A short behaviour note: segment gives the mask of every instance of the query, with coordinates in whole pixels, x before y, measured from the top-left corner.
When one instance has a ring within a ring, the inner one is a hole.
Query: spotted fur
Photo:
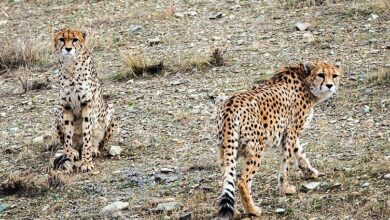
[[[220,201],[219,217],[223,219],[231,219],[240,213],[235,210],[235,190],[237,186],[244,209],[249,215],[261,216],[261,209],[255,206],[251,194],[251,183],[259,167],[265,149],[272,146],[280,147],[282,154],[280,172],[278,183],[278,193],[281,195],[297,193],[295,186],[289,184],[288,175],[288,162],[292,155],[295,154],[299,169],[305,177],[318,177],[318,171],[312,167],[299,142],[299,136],[305,125],[311,118],[313,107],[318,103],[330,97],[336,90],[339,84],[339,67],[323,62],[307,63],[284,67],[269,80],[263,82],[249,90],[235,94],[221,105],[218,111],[218,139],[219,155],[223,177],[223,189]],[[239,156],[244,156],[244,165],[240,179],[236,182],[236,164]]]
[[[63,29],[55,33],[54,38],[54,44],[59,56],[60,70],[59,76],[60,80],[60,106],[56,113],[56,124],[58,136],[61,144],[60,148],[55,154],[51,162],[54,169],[61,169],[67,172],[72,172],[74,166],[85,172],[93,170],[92,156],[98,156],[102,148],[106,145],[110,138],[116,125],[113,106],[106,103],[101,94],[101,83],[93,66],[91,52],[84,46],[86,34],[80,31],[71,29]],[[81,160],[74,162],[79,158],[81,152]]]

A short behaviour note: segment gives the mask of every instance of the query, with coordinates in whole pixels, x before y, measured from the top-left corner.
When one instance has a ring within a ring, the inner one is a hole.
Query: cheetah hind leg
[[[108,115],[109,120],[106,120],[109,122],[105,124],[108,126],[106,126],[104,136],[102,140],[100,142],[98,148],[98,150],[103,150],[112,136],[114,132],[114,130],[117,125],[117,123],[115,115],[114,116],[112,106],[109,106],[108,109],[109,114]]]

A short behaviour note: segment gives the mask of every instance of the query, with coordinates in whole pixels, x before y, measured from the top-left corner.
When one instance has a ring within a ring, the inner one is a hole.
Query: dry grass
[[[300,8],[316,6],[328,6],[334,4],[346,3],[351,5],[354,6],[358,4],[362,4],[366,5],[371,8],[385,12],[390,6],[390,0],[277,0],[278,5],[282,8],[288,9],[293,8]],[[272,0],[269,2],[273,2]]]
[[[172,65],[174,70],[172,71],[177,72],[185,72],[190,71],[193,69],[204,70],[213,67],[219,66],[223,66],[225,63],[225,61],[223,56],[225,52],[223,49],[217,48],[210,54],[212,55],[199,54],[197,53],[188,55],[181,58],[177,58],[179,59],[173,62],[177,64]]]
[[[0,195],[11,195],[15,194],[31,196],[36,196],[44,194],[45,191],[47,191],[47,186],[46,186],[40,182],[34,179],[34,175],[29,172],[24,172],[26,173],[14,174],[10,174],[10,175],[6,181],[1,184],[0,193]]]
[[[65,188],[66,184],[67,181],[66,176],[62,175],[64,174],[58,171],[49,171],[49,176],[47,182],[48,186],[53,189],[59,189],[61,190]]]
[[[388,66],[387,68],[383,67],[384,68],[380,68],[372,74],[367,77],[369,77],[368,81],[370,82],[368,83],[373,83],[377,85],[390,85],[390,69]]]
[[[162,73],[162,72],[165,68],[165,67],[162,60],[156,64],[151,64],[143,54],[127,55],[122,53],[122,59],[124,67],[124,74],[120,76],[117,78],[118,80],[122,79],[137,78],[152,75],[156,75]]]
[[[33,65],[38,62],[38,50],[34,45],[30,38],[25,38],[21,40],[17,40],[16,42],[10,38],[2,38],[0,44],[2,45],[2,49],[0,52],[0,73],[3,73],[15,68],[22,67],[30,68]]]
[[[0,74],[3,74],[13,69],[16,69],[22,67],[27,69],[31,69],[34,65],[38,65],[46,67],[52,62],[52,53],[49,49],[46,42],[40,42],[36,41],[29,37],[27,37],[16,39],[10,36],[0,38],[0,44],[2,45],[2,49],[0,52]]]

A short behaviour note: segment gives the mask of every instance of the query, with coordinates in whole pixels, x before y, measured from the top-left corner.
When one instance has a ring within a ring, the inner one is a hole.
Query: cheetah
[[[116,126],[116,119],[114,113],[113,105],[106,103],[101,94],[101,83],[93,66],[91,52],[84,45],[86,37],[86,33],[73,29],[63,29],[55,32],[54,37],[54,45],[59,58],[60,69],[59,73],[60,87],[60,105],[56,112],[56,125],[58,137],[61,145],[55,154],[51,161],[52,168],[70,173],[75,167],[83,172],[87,172],[93,170],[92,156],[98,156],[111,137]],[[79,158],[81,153],[81,160]]]
[[[244,160],[243,170],[237,184],[238,191],[245,211],[252,216],[261,216],[261,209],[255,206],[251,194],[251,182],[260,166],[264,150],[268,147],[281,147],[282,155],[278,183],[278,195],[296,194],[296,187],[289,184],[288,175],[288,162],[294,152],[300,173],[307,178],[317,178],[319,173],[310,163],[299,142],[299,135],[313,116],[313,108],[316,104],[329,98],[335,93],[339,83],[341,70],[338,65],[334,65],[323,62],[311,62],[307,62],[284,67],[269,80],[260,83],[250,90],[237,93],[222,103],[218,109],[217,120],[219,156],[223,177],[223,189],[219,204],[219,211],[218,215],[220,219],[231,219],[241,215],[235,208],[236,169],[237,160],[239,156],[243,156]]]

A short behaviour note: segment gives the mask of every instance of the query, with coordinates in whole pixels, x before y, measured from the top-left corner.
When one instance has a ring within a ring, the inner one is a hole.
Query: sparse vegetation
[[[0,196],[11,195],[17,194],[20,195],[27,195],[30,197],[41,195],[46,191],[47,191],[47,187],[44,185],[38,182],[34,178],[33,174],[30,172],[25,172],[23,173],[15,174],[11,174],[5,182],[1,183],[0,194]]]
[[[123,62],[125,67],[125,74],[118,78],[119,79],[123,78],[126,79],[142,77],[147,76],[151,76],[156,75],[161,73],[165,68],[165,67],[162,60],[156,64],[151,64],[147,61],[146,57],[142,54],[138,54],[134,55],[122,55]]]

